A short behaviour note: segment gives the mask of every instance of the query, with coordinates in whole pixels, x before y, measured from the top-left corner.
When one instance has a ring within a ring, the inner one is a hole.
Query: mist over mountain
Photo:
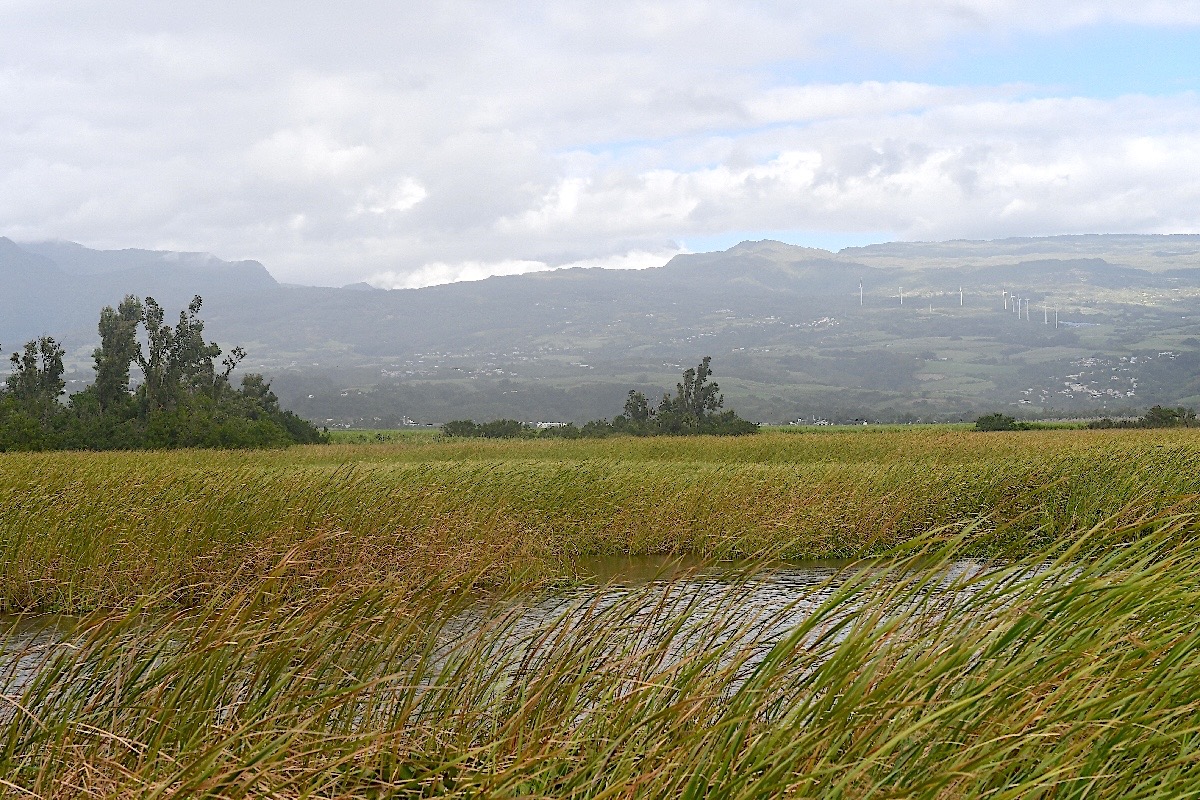
[[[51,333],[67,346],[78,386],[88,381],[99,309],[129,294],[152,295],[171,311],[200,293],[209,335],[226,348],[239,343],[250,352],[245,367],[268,374],[284,403],[320,423],[378,425],[506,416],[530,420],[580,420],[617,414],[629,387],[652,392],[672,388],[680,370],[709,354],[728,405],[758,420],[955,419],[990,410],[1043,415],[1138,409],[1157,402],[1200,404],[1200,236],[1097,235],[931,243],[888,243],[833,252],[770,241],[744,242],[723,252],[681,255],[659,268],[639,270],[568,269],[409,290],[382,291],[360,284],[337,289],[281,285],[256,261],[227,262],[206,254],[135,250],[97,251],[69,242],[17,243],[0,237],[0,341],[8,352],[39,334]]]

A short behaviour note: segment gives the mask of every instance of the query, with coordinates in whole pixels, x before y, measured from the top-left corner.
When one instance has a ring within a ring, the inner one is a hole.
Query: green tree
[[[975,429],[979,431],[1014,431],[1019,429],[1019,425],[1015,419],[1001,413],[994,413],[979,417],[976,422]]]
[[[650,405],[648,400],[642,392],[634,390],[629,390],[628,397],[624,405],[624,415],[630,422],[637,423],[644,423],[648,421],[654,412]]]
[[[169,384],[170,359],[174,345],[173,331],[170,326],[164,323],[165,313],[161,306],[151,297],[147,296],[142,321],[145,328],[147,340],[145,351],[139,346],[135,359],[143,373],[143,383],[139,390],[144,407],[149,411],[167,408],[171,399],[171,388]]]
[[[534,434],[524,423],[517,420],[507,419],[499,419],[482,423],[476,423],[472,420],[456,420],[445,423],[442,427],[444,435],[449,436],[475,438],[524,438]]]
[[[7,389],[13,400],[29,414],[44,419],[58,408],[58,399],[65,391],[63,356],[65,351],[53,338],[44,336],[26,343],[23,352],[13,353],[10,359],[13,371],[6,380]]]
[[[270,390],[270,385],[260,373],[250,373],[243,377],[241,383],[241,393],[247,398],[253,401],[270,414],[280,410],[277,396]],[[236,352],[241,348],[235,348]],[[225,376],[228,377],[228,369]]]
[[[218,376],[214,361],[223,352],[217,344],[205,342],[203,335],[204,322],[198,317],[203,298],[196,295],[185,311],[180,312],[178,323],[173,327],[165,323],[165,312],[152,296],[145,299],[142,321],[146,334],[146,351],[139,347],[135,357],[145,377],[141,390],[143,406],[150,412],[174,408],[184,396],[196,391],[204,391],[214,396],[218,395],[223,381],[227,383],[228,375],[245,354],[237,347],[226,361],[226,371]]]
[[[98,327],[102,345],[93,352],[96,376],[93,390],[102,413],[128,403],[130,396],[129,385],[131,365],[140,353],[137,339],[138,327],[144,315],[143,305],[137,297],[127,295],[117,309],[107,306],[101,311]]]
[[[550,428],[534,434],[513,420],[498,420],[480,425],[466,420],[450,422],[443,426],[444,434],[454,436],[503,436],[536,435],[543,438],[597,438],[617,434],[624,434],[640,436],[709,434],[722,435],[743,435],[757,432],[758,425],[743,419],[731,410],[719,412],[724,400],[716,384],[709,381],[712,372],[710,366],[711,358],[706,356],[697,368],[686,370],[674,397],[665,394],[657,410],[651,407],[645,395],[637,390],[629,390],[622,414],[618,415],[610,422],[606,419],[592,420],[581,428],[571,425]]]
[[[152,299],[127,296],[117,309],[106,307],[99,318],[101,346],[95,350],[96,384],[74,395],[65,407],[57,401],[63,393],[63,348],[48,337],[27,344],[23,352],[12,355],[13,370],[0,394],[0,450],[121,449],[180,447],[271,447],[327,441],[327,434],[281,406],[262,375],[245,375],[240,389],[231,388],[230,375],[246,355],[240,347],[233,348],[217,367],[222,348],[205,340],[199,313],[202,300],[197,295],[174,327],[166,324],[163,309]],[[129,393],[130,369],[136,361],[145,376],[134,403]],[[145,347],[138,340],[139,324],[145,328]]]
[[[657,411],[655,423],[660,432],[675,434],[710,432],[718,416],[717,411],[723,406],[724,400],[716,383],[708,381],[712,373],[710,366],[711,357],[705,356],[697,367],[686,370],[678,384],[675,396],[664,394]]]
[[[704,356],[700,364],[694,369],[690,368],[684,372],[682,382],[678,383],[675,398],[664,395],[659,409],[660,413],[673,413],[694,421],[700,421],[709,415],[714,413],[723,405],[724,399],[717,384],[708,382],[712,372],[710,366],[711,356]]]

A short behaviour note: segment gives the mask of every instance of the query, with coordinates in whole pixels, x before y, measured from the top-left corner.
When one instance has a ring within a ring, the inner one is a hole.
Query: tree
[[[129,387],[130,369],[140,350],[137,340],[138,326],[143,319],[144,309],[140,299],[131,295],[125,297],[117,309],[107,306],[102,310],[98,326],[102,344],[93,353],[96,376],[94,387],[99,408],[103,412],[127,403],[130,397]]]
[[[261,374],[252,373],[244,376],[241,382],[241,392],[245,397],[254,401],[266,411],[272,413],[280,410],[277,396],[270,390],[270,385]],[[227,380],[229,370],[224,374]],[[242,348],[234,348],[235,353]]]
[[[629,390],[628,397],[624,405],[624,416],[630,421],[636,423],[645,423],[654,413],[647,398],[642,392],[634,390]]]
[[[499,419],[482,423],[476,423],[472,420],[456,420],[445,423],[442,427],[443,433],[447,436],[478,438],[521,438],[532,435],[531,430],[523,423],[517,420],[507,419]]]
[[[146,297],[142,322],[146,331],[147,340],[145,352],[140,346],[134,357],[143,373],[143,383],[139,391],[144,407],[148,410],[155,410],[164,408],[168,405],[170,392],[168,373],[169,369],[169,361],[173,347],[173,333],[170,327],[164,324],[165,313],[161,306],[151,297]]]
[[[196,295],[185,311],[180,312],[178,324],[173,328],[165,322],[165,312],[151,296],[146,298],[142,317],[147,339],[145,352],[139,347],[135,357],[143,372],[144,380],[141,390],[143,404],[147,410],[154,411],[174,408],[182,397],[195,391],[205,391],[215,396],[219,393],[221,380],[227,382],[228,375],[245,354],[237,347],[226,360],[226,369],[222,376],[217,375],[214,362],[223,350],[214,343],[205,343],[203,336],[204,323],[198,316],[203,299]]]
[[[974,428],[979,431],[1012,431],[1019,430],[1019,425],[1015,419],[999,412],[978,417]]]
[[[696,368],[690,368],[684,372],[682,381],[678,383],[675,397],[664,394],[657,411],[656,423],[663,433],[679,434],[693,432],[704,432],[711,428],[724,401],[717,384],[708,382],[712,372],[710,367],[711,357],[705,356]]]
[[[707,383],[712,372],[710,367],[711,357],[705,355],[697,368],[684,371],[682,382],[677,384],[677,391],[674,399],[665,394],[659,408],[659,413],[675,414],[697,422],[716,412],[723,404],[724,400],[716,383]]]
[[[651,407],[645,395],[638,390],[629,390],[623,412],[610,422],[606,419],[593,420],[580,428],[570,425],[549,428],[535,433],[515,420],[498,420],[480,425],[468,420],[449,421],[442,428],[447,436],[481,437],[502,436],[534,436],[553,438],[595,438],[618,434],[648,436],[668,434],[683,435],[699,434],[742,435],[757,432],[758,425],[741,418],[732,410],[717,413],[723,403],[717,384],[709,382],[711,357],[705,356],[697,368],[685,371],[674,398],[665,393],[657,410]]]
[[[47,418],[58,405],[57,401],[65,389],[63,357],[66,351],[52,338],[43,336],[26,344],[22,353],[13,353],[10,360],[14,372],[6,379],[7,388],[15,402],[31,415],[43,419]]]
[[[1151,408],[1140,421],[1140,426],[1149,428],[1168,427],[1192,427],[1196,425],[1196,414],[1194,410],[1186,407],[1168,408],[1157,405]]]
[[[307,421],[282,408],[262,375],[246,375],[239,390],[230,386],[230,375],[246,355],[240,347],[233,348],[217,367],[222,348],[204,340],[200,296],[195,297],[175,326],[165,325],[165,312],[153,299],[127,296],[117,309],[103,308],[98,326],[102,345],[93,352],[96,370],[96,384],[74,395],[65,407],[57,401],[63,393],[63,348],[48,336],[32,342],[11,358],[13,369],[0,396],[0,450],[121,449],[177,447],[270,447],[327,441],[328,436]],[[129,391],[130,369],[136,361],[145,376],[133,403]],[[144,326],[145,344],[138,341],[139,326]]]

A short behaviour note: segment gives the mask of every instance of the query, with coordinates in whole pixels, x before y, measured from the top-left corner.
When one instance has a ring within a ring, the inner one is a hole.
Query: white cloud
[[[378,187],[369,187],[364,193],[362,199],[355,209],[356,214],[368,213],[382,215],[394,212],[404,212],[410,210],[428,196],[427,190],[412,178],[406,178],[389,189]]]
[[[624,238],[654,235],[666,226],[680,235],[715,230],[854,228],[895,230],[910,238],[1036,234],[1098,230],[1200,231],[1200,190],[1191,177],[1200,166],[1200,106],[1194,97],[1126,98],[1107,101],[1077,99],[955,103],[914,114],[868,115],[747,137],[774,156],[741,165],[726,163],[692,169],[622,172],[618,165],[585,181],[568,177],[545,195],[537,208],[501,222],[501,229],[536,234],[551,229],[583,238],[594,232]]]
[[[910,80],[809,80],[805,69],[836,74],[838,64],[881,53],[927,61],[969,36],[974,45],[1095,25],[1200,26],[1200,2],[1035,2],[1031,0],[861,0],[743,3],[721,0],[400,4],[374,0],[343,7],[305,1],[152,5],[81,0],[60,6],[0,0],[6,21],[0,37],[0,236],[75,239],[94,246],[179,248],[261,259],[282,279],[340,285],[370,276],[381,285],[409,286],[578,264],[647,263],[669,253],[661,243],[740,230],[896,231],[911,237],[994,236],[1091,230],[1196,230],[1200,105],[1191,93],[1094,99],[1046,96],[1049,90],[1025,85],[946,85]]]
[[[318,130],[308,129],[275,131],[271,136],[252,145],[247,155],[247,164],[267,180],[287,183],[295,181],[304,182],[363,176],[371,161],[372,149],[364,145],[342,145]]]
[[[368,278],[367,282],[380,288],[393,289],[409,289],[455,282],[479,280],[491,276],[517,275],[550,269],[545,263],[536,261],[506,260],[493,262],[468,261],[456,263],[432,262],[406,272],[388,271],[376,273]]]
[[[512,260],[493,262],[469,261],[456,263],[432,262],[408,271],[383,271],[368,277],[367,282],[379,288],[390,289],[410,289],[455,282],[480,280],[492,276],[505,276],[574,268],[592,268],[636,270],[663,266],[673,256],[685,251],[680,248],[665,248],[654,251],[635,251],[553,265],[542,261]]]
[[[787,86],[770,89],[750,98],[746,103],[747,110],[755,121],[763,124],[783,122],[796,122],[845,117],[859,117],[876,114],[908,112],[970,100],[978,97],[982,92],[960,87],[946,87],[908,82],[891,82],[868,81],[856,84]],[[1014,95],[1016,90],[1006,90]]]

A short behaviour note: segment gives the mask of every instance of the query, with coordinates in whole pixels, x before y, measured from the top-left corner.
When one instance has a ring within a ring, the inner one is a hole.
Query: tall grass
[[[0,457],[0,594],[5,608],[82,614],[42,631],[0,617],[0,796],[27,797],[802,797],[1182,797],[1200,794],[1200,551],[1196,548],[1199,439],[1191,432],[1055,432],[996,435],[925,433],[764,435],[741,441],[439,442],[309,448],[277,453],[42,454]],[[575,566],[583,554],[652,552],[760,556],[759,569],[727,577],[561,592],[546,581],[587,578]],[[870,555],[782,604],[761,602],[760,588],[778,555]]]
[[[977,553],[1002,551],[1019,532],[1038,531],[1040,546],[1106,519],[1127,523],[1147,514],[1195,510],[1200,487],[1200,435],[1192,431],[1060,431],[990,434],[933,430],[874,433],[764,434],[732,440],[706,437],[572,441],[448,441],[298,448],[281,452],[50,453],[0,455],[0,610],[77,611],[132,604],[145,595],[185,604],[237,591],[300,543],[320,535],[323,547],[306,546],[304,563],[292,562],[293,587],[368,585],[384,580],[420,585],[433,572],[497,589],[545,580],[581,578],[580,558],[596,555],[670,553],[714,557],[849,557],[882,551],[934,527],[983,518],[972,544]]]
[[[1200,789],[1200,633],[1193,613],[1200,599],[1200,561],[1189,517],[1162,517],[1130,526],[1099,525],[1057,548],[986,571],[952,570],[974,532],[942,530],[915,537],[888,556],[800,594],[792,606],[764,610],[743,602],[754,576],[691,592],[679,581],[608,594],[532,618],[516,597],[482,606],[440,587],[319,591],[301,600],[284,591],[293,567],[287,562],[223,600],[170,614],[144,607],[93,615],[43,651],[35,679],[7,687],[0,747],[0,776],[12,796],[199,797],[381,797],[385,796],[540,797],[1184,797]]]

